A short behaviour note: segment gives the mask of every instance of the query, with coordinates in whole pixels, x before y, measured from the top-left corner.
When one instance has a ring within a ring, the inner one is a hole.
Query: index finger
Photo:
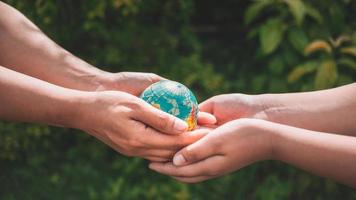
[[[178,150],[190,144],[195,142],[203,137],[211,131],[211,129],[207,128],[203,128],[197,129],[193,131],[187,132],[177,135],[169,135],[158,131],[148,126],[146,126],[140,122],[136,121],[136,123],[138,123],[140,127],[138,131],[142,133],[138,139],[149,148],[162,149],[171,149]]]
[[[198,114],[198,118],[197,120],[199,125],[212,125],[216,124],[217,120],[215,116],[209,113],[200,111]]]

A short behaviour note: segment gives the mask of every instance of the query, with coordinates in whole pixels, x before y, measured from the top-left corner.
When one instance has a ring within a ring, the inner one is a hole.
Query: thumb
[[[211,98],[210,98],[199,104],[199,111],[208,113],[213,114],[214,112],[214,104],[215,104],[213,99],[215,97],[213,97]]]
[[[213,125],[217,123],[217,120],[215,116],[209,113],[205,112],[199,112],[198,114],[198,118],[197,120],[199,125]]]
[[[184,121],[172,115],[158,109],[143,101],[142,102],[142,111],[137,113],[136,118],[147,125],[152,127],[162,132],[170,134],[177,134],[185,132],[188,128],[188,124]]]
[[[210,138],[208,134],[207,136],[188,146],[176,153],[173,159],[173,164],[177,166],[181,166],[186,165],[197,162],[206,158],[214,155],[217,153],[216,150],[217,143],[213,141],[211,136]]]

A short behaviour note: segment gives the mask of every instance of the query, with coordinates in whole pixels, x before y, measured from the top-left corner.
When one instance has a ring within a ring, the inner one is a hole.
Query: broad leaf
[[[330,44],[325,41],[321,40],[316,40],[314,41],[309,44],[308,45],[305,49],[304,52],[305,55],[309,55],[317,51],[324,51],[328,53],[331,53],[332,49],[330,45]]]
[[[338,75],[337,70],[336,64],[335,62],[331,60],[326,60],[328,61],[324,61],[318,68],[315,80],[315,88],[318,89],[324,89],[332,87],[336,83]]]
[[[261,13],[264,8],[274,2],[270,0],[259,0],[257,1],[256,1],[248,7],[246,12],[245,13],[245,18],[244,16],[245,24],[249,24],[250,23]]]
[[[283,70],[285,66],[285,64],[282,56],[276,56],[271,60],[270,61],[267,66],[268,66],[270,72],[274,74],[279,75],[283,73]]]
[[[283,35],[285,31],[285,27],[283,23],[280,19],[269,19],[260,29],[260,35],[259,33],[260,39],[262,52],[266,55],[272,53],[279,45],[283,38]]]
[[[319,62],[315,61],[312,61],[305,63],[294,68],[289,74],[287,79],[289,83],[294,83],[296,82],[305,75],[313,72],[316,70],[319,64]]]
[[[355,61],[352,59],[347,58],[343,58],[339,60],[338,63],[339,64],[342,66],[345,66],[350,68],[354,70],[356,70],[356,61]]]
[[[344,47],[346,48],[342,48],[341,51],[342,53],[351,55],[356,56],[356,47]]]
[[[289,30],[288,39],[295,49],[302,53],[307,44],[308,44],[309,40],[307,36],[304,31],[298,28],[293,28]]]
[[[298,26],[301,26],[304,20],[306,9],[305,11],[305,6],[303,2],[300,0],[285,0],[289,8],[295,19]]]
[[[305,10],[306,14],[315,20],[320,24],[323,22],[323,18],[319,11],[316,9],[307,4],[305,4]]]

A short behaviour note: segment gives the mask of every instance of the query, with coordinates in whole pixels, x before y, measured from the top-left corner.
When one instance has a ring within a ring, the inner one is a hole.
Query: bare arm
[[[257,118],[316,131],[327,132],[348,135],[352,135],[356,136],[356,83],[332,89],[310,92],[296,93],[274,94],[251,95],[239,94],[229,94],[216,96],[211,98],[200,104],[199,108],[202,111],[210,113],[216,116],[219,125],[235,119],[244,118]]]
[[[322,132],[329,132],[356,136],[356,83],[332,89],[311,92],[282,94],[268,94],[257,96],[258,101],[262,106],[262,111],[257,116],[270,121]]]
[[[12,121],[29,122],[33,122],[70,127],[74,127],[75,120],[78,116],[79,108],[82,100],[82,96],[86,93],[57,86],[23,74],[16,72],[0,66],[0,119]]]
[[[267,126],[268,131],[272,133],[272,139],[274,139],[274,159],[282,161],[323,177],[327,177],[356,188],[356,137],[332,134],[328,133],[318,132],[282,125],[270,123]]]
[[[85,90],[95,90],[101,86],[105,80],[106,73],[94,67],[73,55],[59,46],[49,38],[37,27],[21,13],[3,2],[0,2],[0,64],[6,67],[14,70],[54,84],[69,88]]]
[[[186,147],[177,153],[173,159],[174,163],[152,163],[150,167],[159,172],[172,176],[177,179],[184,182],[197,182],[217,177],[232,172],[257,161],[270,159],[282,161],[303,169],[320,176],[327,177],[356,188],[356,137],[333,134],[311,131],[257,119],[241,119],[229,122],[219,127],[197,142]]]
[[[116,91],[88,92],[64,88],[17,72],[0,66],[0,120],[41,123],[80,129],[99,139],[117,151],[125,155],[134,156],[139,156],[150,160],[159,161],[168,161],[177,150],[199,139],[206,134],[207,130],[202,129],[191,132],[186,132],[187,124],[183,121],[175,117],[157,109],[140,99],[127,93]]]
[[[147,86],[164,78],[150,73],[135,73],[129,72],[111,73],[100,70],[75,56],[58,45],[49,38],[37,27],[33,23],[17,10],[0,1],[0,65],[28,75],[63,87],[87,91],[119,90],[138,96]]]

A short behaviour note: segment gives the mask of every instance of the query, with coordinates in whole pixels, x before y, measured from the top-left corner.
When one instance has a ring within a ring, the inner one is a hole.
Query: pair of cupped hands
[[[267,159],[271,151],[268,139],[252,128],[259,121],[255,119],[250,119],[262,112],[258,103],[254,103],[250,96],[241,94],[231,94],[215,96],[199,104],[198,127],[192,131],[187,131],[188,127],[185,122],[150,105],[138,97],[144,89],[153,83],[165,79],[157,75],[146,73],[135,73],[125,72],[110,77],[115,84],[99,88],[94,97],[88,104],[80,106],[79,111],[85,114],[78,119],[79,128],[87,132],[105,143],[117,151],[127,156],[134,156],[141,157],[150,161],[149,168],[163,174],[168,175],[182,182],[198,182],[226,174],[261,159]],[[86,107],[95,105],[95,109],[90,112],[85,112]]]

